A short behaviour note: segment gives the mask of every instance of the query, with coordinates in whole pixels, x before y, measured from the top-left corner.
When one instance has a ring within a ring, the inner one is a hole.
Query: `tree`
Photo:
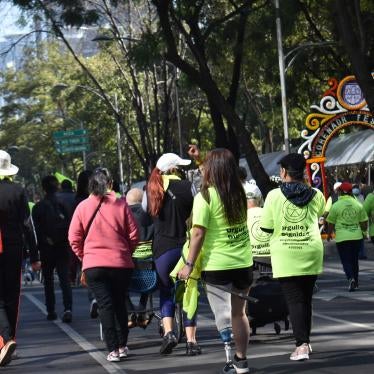
[[[89,23],[99,18],[93,16],[93,10],[87,11],[78,4],[59,15],[56,10],[57,2],[36,1],[25,4],[21,2],[19,5],[34,12],[43,12],[46,19],[47,27],[61,40],[76,62],[88,79],[85,85],[80,85],[79,90],[86,89],[93,94],[97,100],[98,96],[106,105],[113,115],[115,120],[119,122],[125,135],[126,143],[130,148],[143,168],[144,174],[148,175],[150,169],[163,149],[164,144],[170,145],[172,138],[169,124],[171,115],[170,108],[167,104],[170,100],[171,88],[169,70],[165,68],[165,78],[163,82],[164,88],[162,92],[165,105],[160,101],[162,96],[159,92],[155,67],[151,66],[138,72],[134,61],[131,57],[127,47],[120,37],[117,20],[112,13],[112,9],[105,0],[96,8],[96,12],[100,12],[100,21],[104,20],[112,27],[113,37],[117,37],[116,41],[119,49],[103,46],[103,52],[98,56],[102,61],[101,69],[97,70],[84,59],[76,53],[64,34],[62,20],[68,23],[73,22],[81,26],[80,21]],[[129,112],[128,102],[130,103],[135,116],[125,119],[125,113]],[[115,105],[112,92],[115,87],[119,105]],[[130,124],[134,118],[137,125],[135,132]],[[73,13],[81,11],[84,13],[75,17]],[[114,70],[108,69],[106,65],[114,66]],[[162,107],[166,108],[162,113],[158,110]],[[165,126],[160,125],[162,116]],[[112,74],[105,77],[105,72]],[[71,85],[77,87],[76,83]]]
[[[282,135],[279,82],[273,5],[271,0],[244,1],[232,0],[161,1],[157,0],[116,1],[102,0],[91,2],[63,0],[34,1],[13,0],[24,9],[43,12],[53,32],[64,41],[63,26],[68,25],[79,27],[86,24],[105,25],[106,34],[113,42],[101,44],[104,56],[114,62],[116,79],[111,81],[121,94],[121,104],[127,111],[131,108],[131,124],[135,119],[137,126],[136,137],[130,142],[131,134],[123,120],[123,110],[118,114],[107,99],[106,106],[118,121],[122,118],[123,128],[134,152],[144,168],[175,140],[173,128],[175,113],[172,109],[172,90],[176,74],[166,59],[178,68],[178,82],[182,91],[180,102],[182,117],[193,124],[191,132],[184,133],[185,138],[199,138],[208,145],[206,130],[214,131],[215,146],[229,147],[237,156],[244,153],[253,173],[264,193],[270,188],[269,180],[258,160],[256,152],[281,149]],[[285,53],[303,45],[324,45],[323,48],[302,48],[287,73],[287,87],[291,137],[297,138],[310,104],[315,101],[329,77],[351,73],[350,62],[339,43],[340,38],[335,21],[334,4],[340,4],[345,12],[354,12],[352,23],[362,53],[350,57],[362,62],[365,57],[367,67],[373,54],[372,11],[367,0],[356,0],[351,3],[328,0],[322,3],[309,0],[283,0],[281,6]],[[87,76],[88,82],[104,96],[108,88],[103,83],[108,79],[103,72],[90,70],[85,61],[74,56]],[[368,91],[357,77],[366,97]],[[213,125],[209,126],[208,113]]]
[[[244,37],[248,14],[251,9],[251,2],[247,1],[231,2],[223,2],[217,6],[217,1],[214,5],[210,2],[197,2],[194,8],[183,2],[163,1],[153,0],[158,15],[161,30],[166,47],[166,58],[180,69],[206,94],[216,132],[216,144],[226,146],[232,150],[234,154],[238,155],[236,143],[232,139],[239,139],[248,164],[254,177],[265,195],[271,187],[269,178],[259,160],[256,150],[251,141],[249,133],[235,109],[243,59]],[[209,41],[214,38],[217,29],[224,28],[232,19],[236,19],[236,38],[234,43],[230,43],[233,49],[232,56],[232,75],[228,96],[220,89],[213,75],[210,66],[213,62],[207,53]],[[177,48],[178,38],[182,38],[188,45],[190,61],[183,57]],[[224,126],[223,118],[227,121],[227,131]]]
[[[349,1],[345,0],[335,0],[335,8],[339,35],[351,62],[353,71],[358,83],[364,94],[364,96],[371,111],[374,111],[374,78],[372,74],[374,69],[374,49],[373,42],[374,26],[373,28],[374,20],[373,7],[369,8],[369,1],[365,4],[365,13],[361,13],[361,2],[358,0]]]
[[[90,168],[101,165],[104,160],[106,165],[112,169],[117,171],[116,145],[114,140],[115,128],[112,116],[108,114],[104,103],[86,91],[68,90],[61,91],[61,81],[70,86],[87,84],[87,78],[75,63],[70,53],[61,50],[61,45],[55,42],[47,42],[39,45],[40,56],[32,48],[25,52],[26,57],[21,70],[8,69],[1,77],[0,91],[4,99],[5,104],[1,107],[1,119],[0,148],[5,149],[11,149],[14,156],[21,159],[20,174],[30,184],[33,180],[32,175],[40,176],[57,171],[62,171],[74,179],[83,167],[81,154],[58,154],[53,139],[53,132],[60,130],[69,130],[79,128],[81,123],[89,132],[90,144],[93,152],[88,154],[88,164]],[[96,56],[87,61],[92,71],[102,71],[105,62],[102,56]],[[110,78],[115,70],[114,64],[106,63],[105,70],[108,76],[107,85],[111,85]],[[134,160],[133,171],[135,176],[143,175],[139,171],[140,167]],[[29,150],[32,149],[33,157],[29,157]],[[113,92],[108,90],[108,95]]]

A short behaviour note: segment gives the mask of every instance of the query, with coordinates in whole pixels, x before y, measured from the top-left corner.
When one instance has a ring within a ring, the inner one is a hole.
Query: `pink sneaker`
[[[295,361],[299,361],[308,360],[309,358],[309,347],[307,343],[305,343],[298,347],[297,346],[294,352],[290,355],[290,360]]]

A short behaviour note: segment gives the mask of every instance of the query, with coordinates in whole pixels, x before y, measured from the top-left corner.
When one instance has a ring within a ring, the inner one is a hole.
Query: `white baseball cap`
[[[342,184],[342,182],[336,182],[333,186],[333,190],[336,191],[337,191]]]
[[[262,196],[262,194],[259,188],[256,184],[252,184],[249,182],[250,183],[246,183],[243,185],[246,195],[247,199],[252,198],[261,198]]]
[[[11,159],[10,155],[6,152],[2,150],[0,150],[0,176],[10,176],[14,175],[18,173],[19,168],[11,163]]]
[[[183,159],[176,154],[172,153],[164,153],[158,160],[156,164],[156,166],[161,172],[165,172],[169,170],[178,166],[185,166],[191,164],[191,160],[185,159]]]

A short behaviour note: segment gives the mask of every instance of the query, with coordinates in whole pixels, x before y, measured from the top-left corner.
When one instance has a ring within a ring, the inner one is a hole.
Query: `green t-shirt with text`
[[[323,256],[323,244],[320,233],[318,223],[319,217],[324,213],[325,203],[325,199],[322,193],[318,189],[312,200],[306,205],[302,207],[298,207],[286,198],[279,188],[269,191],[265,201],[262,218],[260,224],[261,228],[274,229],[270,239],[270,249],[273,274],[274,278],[305,275],[315,275],[322,272]]]
[[[262,215],[263,208],[259,207],[254,207],[247,210],[247,224],[249,233],[252,252],[252,256],[270,256],[270,240],[271,234],[263,231],[260,227],[260,223]]]
[[[348,195],[346,196],[340,196],[337,202],[333,204],[326,221],[335,225],[335,239],[337,243],[339,242],[351,240],[359,240],[363,238],[362,229],[361,231],[360,223],[368,220],[367,215],[361,203],[357,201],[354,197]]]
[[[199,192],[194,198],[193,211],[193,226],[196,225],[206,228],[206,232],[202,250],[202,270],[210,271],[215,270],[225,270],[248,267],[253,265],[253,262],[246,219],[244,218],[240,224],[234,225],[229,225],[226,219],[223,205],[215,188],[209,187],[209,204]]]
[[[369,224],[370,222],[369,231],[369,235],[372,237],[374,237],[374,193],[369,193],[366,197],[364,202],[363,205],[366,212],[369,218]]]

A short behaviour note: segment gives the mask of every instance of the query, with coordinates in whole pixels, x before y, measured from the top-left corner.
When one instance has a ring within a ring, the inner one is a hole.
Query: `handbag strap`
[[[98,212],[103,202],[104,198],[104,196],[102,196],[99,203],[91,217],[84,232],[83,237],[83,244],[87,236],[94,219]]]

